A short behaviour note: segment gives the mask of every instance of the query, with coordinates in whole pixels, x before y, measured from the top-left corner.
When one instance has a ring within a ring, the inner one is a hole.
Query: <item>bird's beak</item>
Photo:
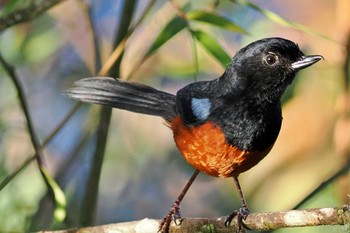
[[[292,69],[297,70],[295,71],[300,70],[312,65],[322,59],[324,59],[323,56],[319,55],[311,55],[309,56],[302,56],[301,60],[298,61],[291,64]]]

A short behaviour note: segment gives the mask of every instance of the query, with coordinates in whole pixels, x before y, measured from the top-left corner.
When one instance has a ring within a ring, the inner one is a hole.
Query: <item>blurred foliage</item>
[[[138,1],[128,35],[120,47],[124,53],[118,53],[121,59],[121,78],[129,78],[174,93],[180,88],[196,79],[203,80],[219,77],[236,50],[250,42],[263,37],[278,36],[295,40],[306,54],[322,54],[326,60],[300,73],[284,97],[283,121],[282,130],[273,150],[261,163],[241,176],[241,182],[251,211],[275,211],[291,209],[320,184],[334,174],[349,160],[350,150],[350,103],[348,66],[349,62],[349,39],[350,5],[348,0],[326,1],[311,0],[229,1],[171,1],[159,0],[155,1]],[[85,191],[96,145],[96,125],[100,118],[98,106],[82,105],[77,112],[71,111],[75,103],[61,94],[76,79],[96,75],[100,64],[104,66],[109,61],[115,62],[118,57],[112,58],[111,53],[119,47],[113,45],[125,1],[77,1],[64,1],[32,20],[3,30],[0,36],[0,54],[14,68],[23,87],[37,135],[42,144],[70,111],[73,116],[54,137],[43,151],[43,162],[50,178],[54,179],[65,194],[67,201],[67,216],[63,222],[54,221],[54,205],[47,192],[47,186],[44,182],[35,163],[25,166],[0,192],[0,232],[20,232],[32,230],[81,227],[82,201],[89,191]],[[111,123],[98,191],[99,196],[93,225],[146,218],[162,218],[194,170],[184,161],[175,148],[170,130],[162,124],[162,119],[114,110]],[[19,104],[16,90],[5,70],[0,65],[0,183],[17,171],[35,153],[28,134],[25,116]],[[240,206],[240,201],[231,179],[216,179],[200,174],[181,206],[183,217],[190,216],[207,217],[227,215]],[[302,208],[337,206],[348,202],[349,176],[342,176],[312,197]],[[7,15],[23,9],[33,1],[8,0],[1,3],[0,23]],[[319,227],[316,232],[347,232],[346,227]],[[315,232],[313,228],[299,229],[281,229],[275,232]]]

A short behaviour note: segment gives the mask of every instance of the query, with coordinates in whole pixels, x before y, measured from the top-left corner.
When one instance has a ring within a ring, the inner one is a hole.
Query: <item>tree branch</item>
[[[330,225],[346,225],[350,224],[350,205],[344,205],[344,206],[332,208],[325,208],[301,210],[294,210],[283,212],[277,212],[255,213],[249,214],[247,218],[244,222],[247,228],[260,231],[264,231],[283,228],[313,226]],[[160,220],[150,219],[142,219],[144,220],[104,225],[70,230],[52,231],[41,231],[48,233],[67,233],[112,232],[127,232],[131,233],[144,232],[157,232],[159,226]],[[236,231],[236,223],[235,218],[230,227],[225,227],[224,224],[226,217],[220,217],[216,218],[187,218],[183,220],[180,226],[176,226],[173,222],[170,227],[170,233],[208,232],[227,233]]]
[[[48,10],[48,9],[61,2],[66,1],[64,0],[39,0],[35,1],[31,1],[30,5],[23,9],[19,9],[6,15],[2,17],[0,17],[0,31],[2,31],[7,28],[20,23],[29,21],[37,17],[41,14]]]

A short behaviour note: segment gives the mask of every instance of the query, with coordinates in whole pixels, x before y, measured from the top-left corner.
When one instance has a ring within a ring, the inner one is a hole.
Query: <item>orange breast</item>
[[[273,145],[263,151],[246,151],[238,149],[238,148],[227,143],[224,135],[218,126],[210,122],[201,125],[196,127],[185,127],[180,117],[176,117],[171,123],[171,127],[173,131],[176,144],[180,152],[185,159],[189,163],[197,169],[211,176],[224,177],[238,176],[241,173],[251,168],[264,158],[271,149]]]

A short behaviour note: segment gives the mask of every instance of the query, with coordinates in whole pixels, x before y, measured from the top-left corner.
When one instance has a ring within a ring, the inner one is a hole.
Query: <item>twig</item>
[[[5,61],[1,54],[0,55],[0,62],[4,69],[7,73],[11,79],[16,88],[20,104],[20,105],[25,116],[30,137],[34,148],[36,152],[36,159],[38,163],[39,167],[43,166],[42,165],[41,153],[39,149],[41,146],[34,129],[33,123],[30,114],[28,105],[24,91],[24,90],[16,73],[13,67]]]
[[[26,100],[26,97],[21,83],[20,82],[19,78],[16,73],[14,68],[9,64],[5,61],[1,54],[0,55],[0,62],[6,72],[11,79],[17,91],[18,96],[20,104],[21,107],[26,119],[29,133],[31,138],[32,143],[36,152],[38,152],[38,148],[40,147],[40,143],[39,140],[36,135],[33,124],[32,119],[30,115],[28,104]],[[38,163],[41,164],[42,162],[40,157],[38,153],[37,160],[38,158]]]
[[[84,193],[85,194],[84,199],[81,210],[82,216],[80,222],[83,226],[92,224],[94,220],[94,216],[97,203],[99,181],[101,173],[102,165],[104,158],[108,134],[109,125],[111,117],[112,109],[104,107],[100,111],[100,117],[99,122],[97,127],[96,140],[96,147],[93,155],[92,162],[92,166],[88,176],[87,183]],[[120,21],[118,31],[117,31],[114,43],[115,48],[126,37],[135,8],[136,4],[136,0],[125,0],[123,4],[122,14],[119,19]],[[116,59],[110,69],[109,74],[113,77],[118,77],[120,72],[120,65],[123,54],[122,52],[118,59]]]
[[[125,79],[126,80],[130,80],[131,78],[141,66],[144,63],[149,59],[150,55],[147,51],[146,53],[142,58],[140,61],[138,61],[131,71],[127,76]],[[184,20],[186,22],[188,30],[191,31],[190,26],[186,18],[186,14],[185,13],[177,3],[171,0],[170,1],[171,5],[172,4],[176,11],[178,16]]]
[[[35,154],[28,157],[27,158],[14,172],[7,176],[1,181],[0,186],[0,191],[8,184],[25,168],[32,162],[35,161],[36,153]]]
[[[0,17],[0,31],[4,31],[3,30],[12,26],[20,23],[29,21],[37,17],[41,14],[45,12],[50,8],[61,2],[65,1],[63,0],[36,0],[34,1],[30,1],[31,3],[29,6],[23,9],[20,9],[10,13],[9,14],[2,17]]]
[[[47,138],[45,138],[41,146],[37,152],[41,152],[47,145],[57,134],[66,124],[79,108],[81,105],[81,103],[76,103],[73,107],[67,114],[64,118],[55,128],[49,135]],[[37,156],[37,153],[25,157],[28,158],[11,174],[1,181],[0,186],[0,191],[14,178],[25,168],[32,162],[35,161],[35,157]]]
[[[28,131],[30,136],[33,147],[34,147],[35,153],[34,157],[37,162],[38,167],[41,175],[49,193],[49,196],[58,209],[58,210],[66,204],[64,195],[62,191],[59,187],[51,177],[43,164],[42,157],[42,152],[40,142],[36,134],[30,113],[29,108],[24,91],[22,84],[20,82],[19,78],[16,73],[14,68],[4,60],[0,53],[0,62],[6,72],[11,79],[14,84],[17,91],[18,96],[21,107],[26,119]],[[29,164],[32,159],[27,159],[21,169],[25,168]],[[64,218],[65,212],[59,216],[55,216],[58,218]],[[16,175],[15,174],[10,180]],[[58,211],[54,214],[59,213]]]
[[[96,74],[97,70],[100,70],[101,68],[101,53],[99,45],[99,39],[98,35],[96,31],[96,25],[94,24],[92,11],[91,6],[86,2],[88,1],[81,0],[79,1],[78,1],[83,9],[86,15],[87,20],[89,25],[90,25],[92,37],[93,39],[93,46],[95,58],[94,61],[95,62],[94,69],[91,73]]]
[[[14,84],[17,91],[18,96],[21,107],[26,119],[28,131],[35,151],[35,155],[34,157],[37,162],[37,166],[48,191],[50,198],[55,205],[55,209],[54,213],[56,220],[63,220],[66,214],[65,210],[66,200],[63,192],[54,180],[49,174],[44,165],[42,159],[42,152],[40,142],[36,134],[30,113],[29,108],[24,91],[24,89],[16,73],[14,68],[4,60],[0,53],[0,62],[6,72],[11,79]],[[30,163],[30,159],[25,160],[25,166],[21,167],[22,170],[25,167]]]
[[[126,44],[126,43],[129,38],[140,24],[141,24],[144,19],[148,14],[152,8],[155,2],[155,0],[151,0],[143,13],[136,23],[131,27],[127,33],[127,34],[123,40],[121,40],[107,60],[103,65],[103,66],[99,72],[98,71],[98,76],[106,76],[113,65],[119,58],[122,54],[125,48]],[[130,75],[124,79],[129,79]],[[137,70],[135,69],[134,69],[132,70]]]
[[[344,206],[332,208],[325,208],[302,210],[294,210],[283,212],[278,212],[256,213],[249,214],[247,218],[244,222],[247,227],[252,230],[263,231],[282,228],[314,226],[331,225],[346,225],[350,224],[350,205],[344,205]],[[56,231],[42,231],[40,232],[53,233],[83,233],[96,232],[126,232],[130,233],[143,232],[157,232],[159,226],[160,220],[152,219],[142,219],[144,220],[113,224],[90,227],[77,229]],[[170,233],[209,232],[226,233],[231,232],[235,232],[236,228],[236,221],[232,222],[231,226],[227,227],[224,224],[226,217],[219,217],[215,218],[187,218],[182,221],[181,225],[177,226],[173,222],[170,227]]]

